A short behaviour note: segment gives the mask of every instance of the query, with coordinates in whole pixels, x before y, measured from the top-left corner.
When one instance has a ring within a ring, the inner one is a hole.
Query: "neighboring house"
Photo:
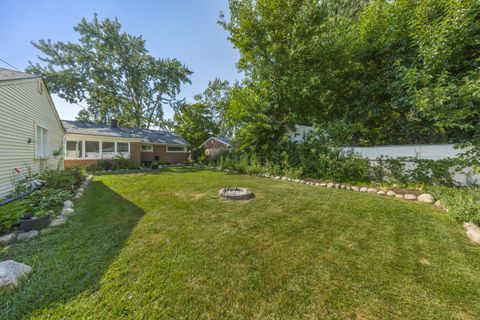
[[[200,145],[200,147],[203,147],[207,156],[214,156],[223,150],[230,148],[231,144],[231,139],[226,137],[210,137],[210,138]]]
[[[119,156],[133,159],[139,163],[149,163],[155,161],[160,161],[173,164],[186,163],[189,159],[188,142],[179,135],[169,132],[154,130],[122,128],[117,126],[117,120],[112,120],[111,126],[109,126],[62,120],[67,132],[65,147],[66,152],[65,159],[65,167],[82,166],[86,166],[94,164],[103,159],[113,159]]]
[[[297,142],[301,142],[305,140],[305,138],[308,134],[309,133],[314,130],[314,128],[309,126],[300,125],[296,124],[294,130],[288,130],[286,134],[288,141]]]
[[[65,131],[43,79],[39,76],[2,68],[0,68],[0,198],[8,194],[14,188],[14,183],[31,173],[35,174],[47,168],[63,168],[63,163],[61,155]],[[20,170],[19,174],[15,169]]]

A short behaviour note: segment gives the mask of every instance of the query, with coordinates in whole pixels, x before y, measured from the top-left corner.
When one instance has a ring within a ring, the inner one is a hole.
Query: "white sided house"
[[[6,196],[14,187],[14,183],[28,175],[37,173],[48,168],[63,168],[62,150],[65,131],[43,79],[39,76],[2,68],[0,68],[0,198]]]

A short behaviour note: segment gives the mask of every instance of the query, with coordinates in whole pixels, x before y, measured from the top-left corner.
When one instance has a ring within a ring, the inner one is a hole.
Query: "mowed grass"
[[[76,208],[77,214],[63,228],[24,244],[11,246],[4,256],[31,265],[35,270],[19,289],[0,293],[0,319],[39,318],[68,319],[368,319],[478,319],[480,312],[480,247],[470,244],[461,226],[432,206],[343,190],[329,189],[213,171],[200,171],[179,168],[157,173],[97,176]],[[246,202],[219,200],[217,190],[226,186],[243,186],[255,191],[256,198]]]

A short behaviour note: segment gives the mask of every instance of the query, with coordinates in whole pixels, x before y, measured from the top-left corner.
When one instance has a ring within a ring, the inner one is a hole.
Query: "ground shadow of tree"
[[[12,246],[2,259],[11,259],[31,265],[34,271],[19,289],[0,292],[0,319],[17,319],[29,315],[34,311],[65,302],[78,294],[87,290],[94,292],[99,288],[101,278],[111,264],[119,254],[137,223],[143,215],[144,211],[109,188],[102,182],[93,182],[87,191],[85,196],[76,207],[76,215],[69,220],[67,225],[49,234],[43,235],[32,241]]]

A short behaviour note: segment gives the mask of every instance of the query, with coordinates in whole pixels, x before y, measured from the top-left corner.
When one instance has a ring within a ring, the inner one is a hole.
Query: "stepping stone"
[[[28,265],[11,260],[7,260],[0,263],[0,287],[13,286],[17,286],[22,278],[26,277],[33,269]]]
[[[16,237],[16,234],[14,233],[10,233],[1,237],[0,238],[0,245],[6,245],[11,243],[15,241]]]
[[[432,195],[426,193],[419,195],[417,198],[418,201],[428,203],[433,203],[435,202],[435,198]]]
[[[68,216],[73,214],[74,213],[74,209],[72,208],[64,208],[63,210],[62,208],[61,216]]]
[[[63,226],[66,222],[67,221],[66,218],[56,218],[58,219],[54,219],[49,225],[49,227],[56,227]]]
[[[404,197],[404,199],[409,200],[416,200],[417,198],[415,195],[411,194],[405,194]]]
[[[37,236],[39,232],[36,230],[31,230],[31,231],[20,233],[17,236],[17,240],[20,241],[27,240]]]
[[[72,201],[68,200],[67,199],[64,203],[64,208],[73,208],[74,205]]]
[[[463,225],[466,230],[466,234],[467,236],[473,243],[480,244],[480,228],[475,224],[471,222],[465,222]]]

